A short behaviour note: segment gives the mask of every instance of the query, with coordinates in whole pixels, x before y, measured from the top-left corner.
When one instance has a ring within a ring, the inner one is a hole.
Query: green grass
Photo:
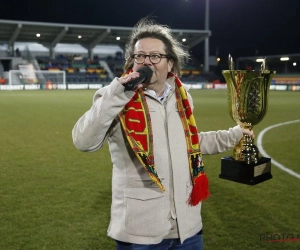
[[[0,250],[27,250],[31,249],[68,250],[78,249],[91,250],[95,249],[106,250],[116,249],[114,241],[105,235],[109,223],[111,195],[111,163],[107,145],[100,151],[93,153],[83,153],[75,149],[72,143],[71,130],[77,120],[91,105],[94,91],[0,91]],[[300,249],[300,242],[280,243],[268,243],[260,240],[260,234],[289,234],[300,235],[300,203],[299,194],[300,180],[272,166],[273,179],[255,186],[249,186],[219,179],[220,163],[221,157],[232,153],[228,152],[217,155],[205,156],[206,169],[210,182],[211,197],[203,203],[202,213],[204,228],[205,250],[276,249],[274,250]],[[228,128],[235,125],[229,116],[227,109],[227,96],[224,90],[190,91],[194,98],[195,114],[199,129],[204,131]],[[299,173],[299,137],[299,122],[268,131],[264,136],[263,145],[265,150],[272,158]],[[256,135],[264,128],[278,123],[300,119],[300,102],[299,93],[271,91],[269,97],[269,110],[263,121],[254,128]]]

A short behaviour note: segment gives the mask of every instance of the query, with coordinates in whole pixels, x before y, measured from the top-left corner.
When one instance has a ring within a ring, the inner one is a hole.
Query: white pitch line
[[[262,146],[262,139],[264,135],[267,131],[272,129],[276,127],[282,126],[298,122],[300,122],[300,120],[296,120],[292,121],[276,124],[266,128],[260,132],[257,138],[257,146],[261,154],[265,156],[266,157],[271,158],[264,150]],[[297,173],[292,170],[291,170],[278,162],[272,159],[271,163],[273,164],[282,170],[299,179],[300,179],[300,174]]]

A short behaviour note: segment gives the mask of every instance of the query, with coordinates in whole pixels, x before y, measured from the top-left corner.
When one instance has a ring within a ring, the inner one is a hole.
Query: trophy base
[[[219,178],[250,185],[255,185],[270,179],[272,178],[271,171],[271,158],[261,157],[258,163],[247,164],[243,162],[239,162],[234,160],[231,156],[221,158],[221,172]]]

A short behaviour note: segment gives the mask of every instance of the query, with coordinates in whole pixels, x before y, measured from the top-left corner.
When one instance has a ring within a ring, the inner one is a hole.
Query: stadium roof
[[[96,25],[84,25],[70,24],[56,23],[34,22],[21,21],[1,20],[0,18],[0,43],[9,45],[7,46],[12,48],[15,42],[35,42],[40,43],[48,47],[52,48],[59,43],[68,43],[66,44],[78,43],[82,45],[87,49],[91,49],[100,44],[103,45],[118,45],[123,48],[127,40],[129,35],[133,28],[129,27],[104,26]],[[172,31],[180,42],[183,38],[187,39],[185,43],[190,49],[203,41],[212,34],[209,30],[196,30],[172,29]]]

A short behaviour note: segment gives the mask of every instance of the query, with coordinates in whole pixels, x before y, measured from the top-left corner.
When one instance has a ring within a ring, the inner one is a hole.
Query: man
[[[117,250],[130,249],[148,250],[153,249],[185,249],[198,250],[203,249],[202,236],[201,201],[209,196],[207,179],[205,173],[201,154],[212,154],[226,151],[238,143],[244,133],[251,133],[237,126],[226,131],[198,132],[192,112],[192,98],[187,92],[187,87],[179,81],[180,70],[188,54],[174,38],[169,28],[159,25],[148,19],[142,19],[135,28],[126,47],[125,75],[114,79],[111,84],[97,91],[94,98],[92,107],[78,121],[72,130],[73,142],[78,149],[84,151],[94,151],[99,149],[108,141],[113,166],[111,220],[108,230],[108,235],[117,241]],[[145,66],[149,67],[153,73],[150,81],[139,85],[133,89],[126,88],[127,84],[140,76],[138,69]]]

